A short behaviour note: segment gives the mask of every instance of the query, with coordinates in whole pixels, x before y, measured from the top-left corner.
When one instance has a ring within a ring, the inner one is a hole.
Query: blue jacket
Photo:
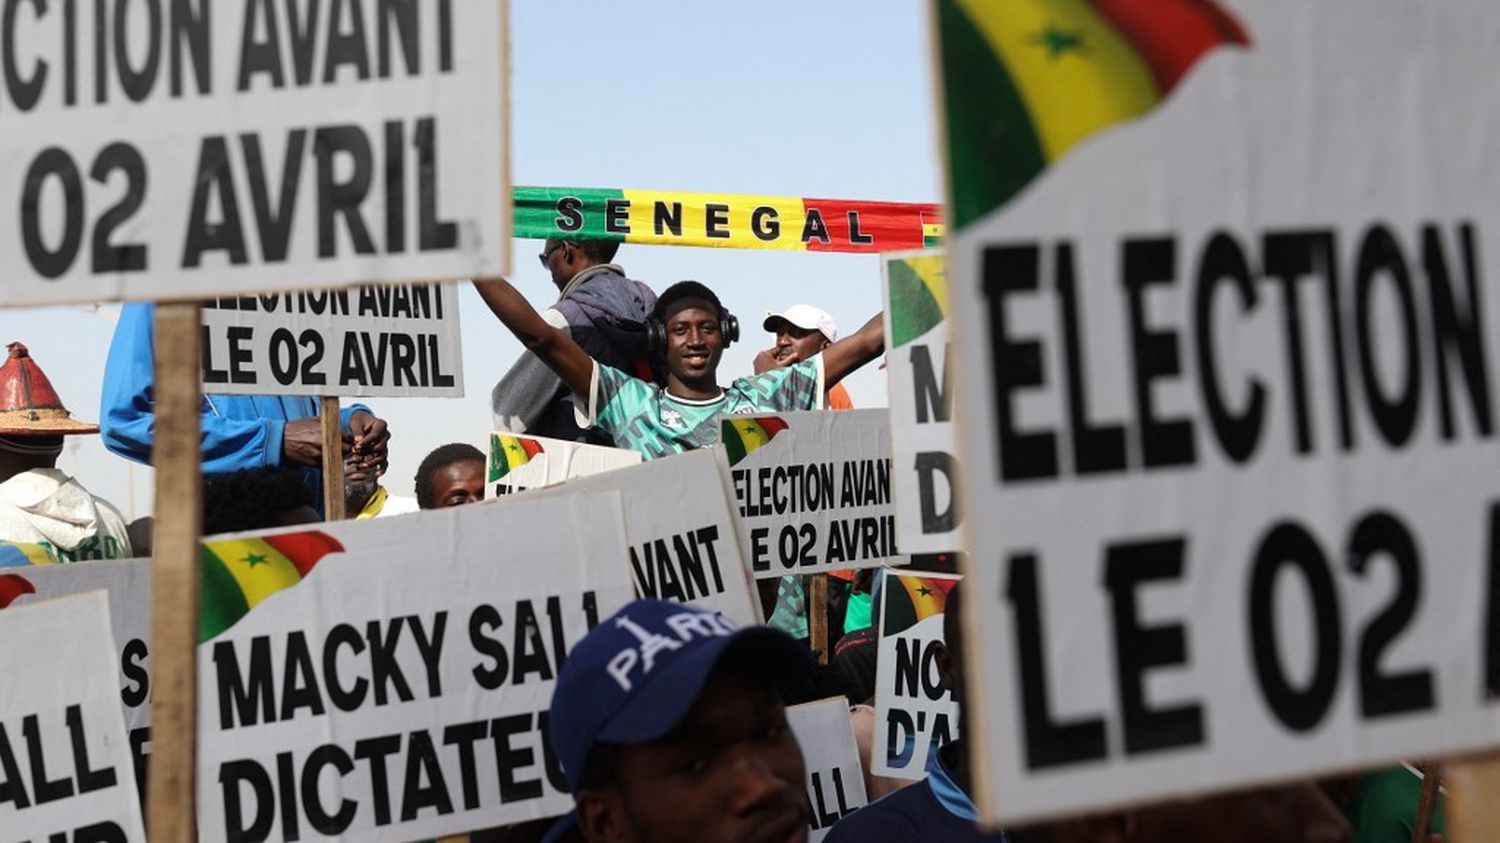
[[[110,451],[138,463],[150,464],[154,429],[153,366],[154,304],[133,302],[122,307],[106,363],[99,418],[103,442]],[[282,466],[283,429],[287,422],[319,415],[319,400],[313,396],[204,395],[201,410],[202,471],[206,474],[232,473],[238,470]],[[321,471],[291,462],[286,467],[301,473],[321,504]],[[366,407],[357,404],[340,411],[344,431],[348,433],[351,414]]]

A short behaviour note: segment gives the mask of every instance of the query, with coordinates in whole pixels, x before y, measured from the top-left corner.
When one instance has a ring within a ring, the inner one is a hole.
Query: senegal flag
[[[885,636],[901,632],[913,626],[920,621],[943,612],[948,593],[959,580],[939,577],[901,576],[887,574],[885,581],[884,612],[881,634]]]
[[[488,482],[495,482],[531,460],[536,455],[545,452],[540,442],[530,438],[499,434],[493,434],[491,440],[490,463],[488,477]]]
[[[729,464],[733,466],[741,461],[751,453],[766,444],[779,433],[789,427],[785,421],[777,417],[726,419],[722,420],[721,435],[727,451]]]
[[[1206,52],[1220,45],[1249,43],[1240,24],[1212,0],[938,0],[949,156],[953,228],[961,229],[1004,203],[1079,142],[1101,129],[1142,115],[1156,106]]]
[[[203,543],[201,552],[203,572],[199,643],[207,641],[229,628],[266,597],[300,582],[323,557],[332,552],[342,552],[345,548],[335,539],[321,531],[303,532],[225,540]]]
[[[941,253],[889,259],[886,267],[890,304],[887,316],[889,320],[892,346],[900,347],[925,334],[945,319],[947,307],[947,293],[944,258]]]

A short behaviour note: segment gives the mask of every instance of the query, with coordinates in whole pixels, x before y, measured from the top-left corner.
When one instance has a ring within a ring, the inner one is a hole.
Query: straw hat
[[[0,436],[53,436],[99,432],[98,426],[74,420],[61,402],[60,398],[47,377],[31,358],[25,344],[13,342],[7,346],[8,357],[0,368]]]

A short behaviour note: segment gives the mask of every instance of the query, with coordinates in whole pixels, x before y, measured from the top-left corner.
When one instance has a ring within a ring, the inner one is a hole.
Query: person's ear
[[[614,789],[595,791],[584,791],[577,796],[575,804],[578,827],[583,839],[591,843],[632,843],[629,824],[626,819],[621,795]]]

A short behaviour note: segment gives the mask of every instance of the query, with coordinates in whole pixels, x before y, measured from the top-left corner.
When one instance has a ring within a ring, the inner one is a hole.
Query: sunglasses
[[[550,248],[546,249],[538,255],[539,263],[545,268],[549,268],[548,260],[551,254],[559,249],[566,247],[567,242],[560,242]]]

